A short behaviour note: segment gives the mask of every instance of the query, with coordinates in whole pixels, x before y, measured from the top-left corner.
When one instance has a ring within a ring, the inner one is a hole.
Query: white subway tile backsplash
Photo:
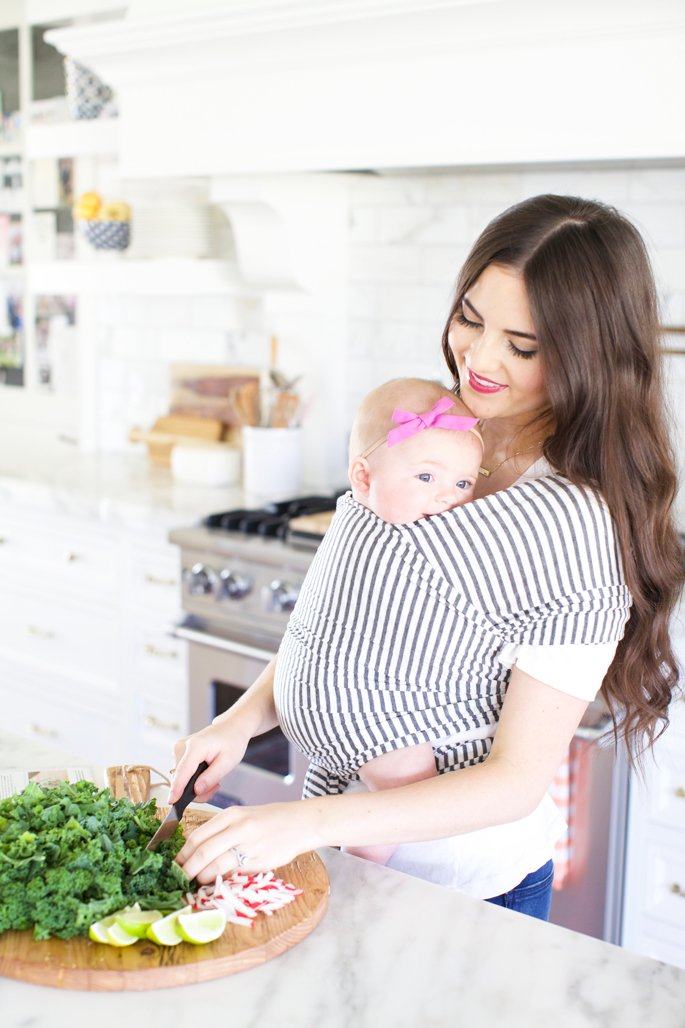
[[[364,359],[377,352],[377,340],[379,329],[378,323],[370,319],[356,320],[350,322],[347,340],[346,353],[350,359]]]
[[[349,265],[351,282],[415,283],[419,279],[421,258],[419,248],[406,245],[374,245],[364,246],[356,244],[350,247]]]
[[[473,243],[487,225],[505,209],[510,204],[504,205],[500,202],[487,204],[476,203],[469,207],[469,222],[470,240]]]
[[[685,246],[685,194],[683,198],[684,205],[680,206],[663,202],[659,203],[636,202],[631,201],[624,212],[636,225],[647,241],[654,248],[662,248],[681,247]]]
[[[452,293],[459,271],[467,255],[468,247],[447,245],[448,246],[430,246],[422,249],[422,262],[421,279],[424,284],[436,286],[443,283],[446,296]]]
[[[356,282],[353,287],[349,291],[348,295],[349,307],[349,318],[374,318],[378,315],[379,295],[378,285],[374,284]]]
[[[416,205],[425,203],[428,191],[429,176],[421,174],[386,172],[380,174],[352,173],[350,177],[349,198],[353,205],[371,203],[381,205]]]
[[[381,321],[391,321],[395,322],[410,321],[420,321],[423,316],[425,304],[424,288],[419,285],[381,284],[379,288],[379,317]]]
[[[433,208],[431,217],[419,225],[413,239],[416,243],[431,245],[452,245],[459,244],[466,245],[471,242],[470,221],[471,221],[469,208],[462,206],[442,206]]]
[[[685,202],[685,168],[671,167],[636,170],[630,177],[629,193],[631,200],[640,201],[669,201],[681,205]]]
[[[685,282],[685,247],[665,248],[652,249],[652,257],[657,283],[662,292],[667,291],[669,287],[682,287]]]
[[[373,206],[357,206],[350,211],[348,221],[349,231],[350,242],[363,244],[380,242],[380,210]]]

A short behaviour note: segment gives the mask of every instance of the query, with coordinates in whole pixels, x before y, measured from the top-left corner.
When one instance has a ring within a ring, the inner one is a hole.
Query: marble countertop
[[[6,444],[0,447],[0,499],[50,508],[66,514],[93,518],[110,525],[133,526],[141,522],[152,522],[163,530],[190,525],[207,514],[237,507],[262,505],[245,495],[241,486],[213,487],[183,484],[174,480],[169,469],[150,464],[144,450],[117,454],[101,454],[87,455],[74,451],[45,452],[35,447],[14,448]],[[304,482],[302,494],[311,491],[330,491],[330,487]]]
[[[330,906],[322,922],[308,938],[286,953],[257,968],[211,982],[155,992],[110,994],[63,991],[0,979],[0,1005],[3,1028],[94,1028],[120,1028],[120,1024],[139,1024],[149,1015],[172,1028],[194,1028],[198,1025],[230,1024],[232,1028],[353,1028],[405,1028],[503,1023],[509,1028],[602,1026],[684,1028],[685,972],[593,939],[505,910],[327,848],[321,851],[331,882]],[[0,766],[46,766],[76,759],[66,754],[0,733]]]

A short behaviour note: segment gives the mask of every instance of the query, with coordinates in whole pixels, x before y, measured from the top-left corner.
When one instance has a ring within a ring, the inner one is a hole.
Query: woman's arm
[[[264,733],[278,724],[273,697],[273,689],[276,660],[275,656],[255,681],[231,708],[215,718],[212,724],[175,744],[176,769],[169,798],[172,803],[182,794],[183,789],[201,761],[206,761],[210,766],[195,784],[197,801],[207,802],[218,786],[222,778],[240,762],[251,738]]]
[[[533,811],[541,800],[564,756],[588,703],[546,685],[514,667],[490,756],[479,765],[406,786],[375,792],[313,798],[298,802],[229,808],[193,832],[178,857],[188,874],[207,882],[237,865],[231,847],[236,847],[246,856],[245,869],[256,870],[281,866],[307,850],[325,845],[356,846],[429,840],[455,835],[520,819]]]
[[[531,813],[540,802],[568,750],[571,739],[587,707],[587,703],[544,684],[514,667],[491,752],[486,760],[475,766],[396,790],[377,793],[326,798],[321,807],[318,820],[323,844],[336,845],[366,841],[407,842],[450,836],[520,819]]]

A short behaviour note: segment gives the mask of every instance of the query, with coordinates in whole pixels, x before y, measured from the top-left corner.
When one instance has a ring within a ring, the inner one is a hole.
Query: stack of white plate
[[[129,180],[122,186],[120,199],[124,200],[132,207],[132,221],[131,244],[128,251],[129,258],[142,259],[166,257],[195,258],[211,257],[213,253],[213,242],[211,208],[208,203],[206,184],[185,181],[165,184],[157,180],[153,183],[133,182]]]

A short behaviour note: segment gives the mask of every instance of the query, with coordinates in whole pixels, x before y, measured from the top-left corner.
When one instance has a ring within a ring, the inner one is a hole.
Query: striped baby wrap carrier
[[[487,758],[506,690],[511,668],[504,655],[516,643],[539,645],[608,643],[622,638],[631,605],[610,513],[596,493],[554,474],[526,482],[446,512],[399,526],[384,521],[347,493],[339,498],[334,516],[309,568],[279,648],[273,696],[282,730],[310,759],[303,796],[342,793],[364,763],[388,751],[428,741],[433,744],[438,773],[468,766]]]

